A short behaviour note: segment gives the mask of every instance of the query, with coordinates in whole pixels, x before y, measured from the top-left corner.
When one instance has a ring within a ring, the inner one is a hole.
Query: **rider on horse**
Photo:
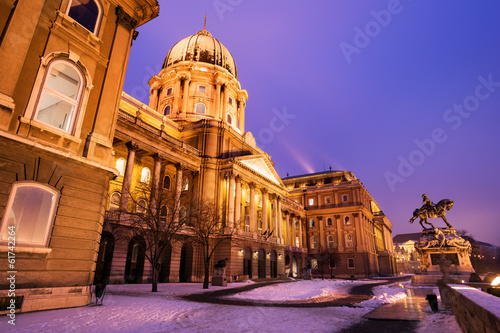
[[[421,210],[424,210],[430,213],[434,213],[437,214],[437,212],[434,203],[429,199],[428,198],[427,194],[423,194],[422,196],[423,200],[423,204],[421,208]]]

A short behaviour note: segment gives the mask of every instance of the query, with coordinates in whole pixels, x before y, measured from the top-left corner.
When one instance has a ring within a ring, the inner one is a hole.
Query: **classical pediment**
[[[262,176],[279,185],[281,185],[281,180],[272,166],[270,166],[271,163],[266,161],[264,157],[259,156],[259,157],[248,158],[240,159],[238,162],[251,169]]]

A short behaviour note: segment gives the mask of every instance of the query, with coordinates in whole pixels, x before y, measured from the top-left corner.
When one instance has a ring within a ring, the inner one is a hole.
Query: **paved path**
[[[185,300],[197,302],[229,305],[248,306],[277,307],[314,308],[331,307],[339,306],[356,307],[356,304],[369,299],[373,297],[372,289],[377,286],[385,284],[390,284],[410,279],[407,277],[403,278],[395,278],[382,281],[379,283],[374,283],[355,286],[350,290],[349,295],[343,298],[327,297],[305,300],[281,302],[279,301],[253,301],[241,299],[237,299],[221,298],[227,296],[277,283],[293,283],[293,281],[277,281],[252,284],[247,286],[222,290],[206,293],[202,293],[178,296]]]

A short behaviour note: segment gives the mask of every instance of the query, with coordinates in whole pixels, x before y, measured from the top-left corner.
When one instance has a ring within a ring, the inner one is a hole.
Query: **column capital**
[[[263,188],[259,190],[262,192],[260,193],[264,195],[265,193],[267,196],[268,192],[268,189],[267,188]]]
[[[237,183],[241,183],[242,179],[241,175],[237,174],[235,177],[235,179]]]
[[[177,170],[177,171],[185,169],[185,164],[181,163],[177,163],[176,165],[175,163],[175,166]]]
[[[236,174],[232,171],[225,171],[223,174],[225,179],[226,178],[230,178],[234,179],[236,176]]]
[[[134,141],[130,141],[126,143],[126,147],[130,150],[134,150],[135,151],[139,149],[139,145],[135,142]]]
[[[159,161],[163,161],[161,160],[165,159],[165,155],[159,153],[155,153],[154,155],[153,153],[153,158],[155,162]]]
[[[251,189],[255,189],[256,185],[254,182],[249,182],[251,183],[248,183],[249,188]]]

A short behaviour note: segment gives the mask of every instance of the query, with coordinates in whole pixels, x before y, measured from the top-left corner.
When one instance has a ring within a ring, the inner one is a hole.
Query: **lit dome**
[[[215,65],[224,68],[237,78],[237,71],[235,62],[233,56],[221,42],[214,38],[212,36],[206,29],[196,32],[198,34],[187,37],[178,42],[171,48],[166,57],[163,64],[162,69],[183,61],[197,61]]]

